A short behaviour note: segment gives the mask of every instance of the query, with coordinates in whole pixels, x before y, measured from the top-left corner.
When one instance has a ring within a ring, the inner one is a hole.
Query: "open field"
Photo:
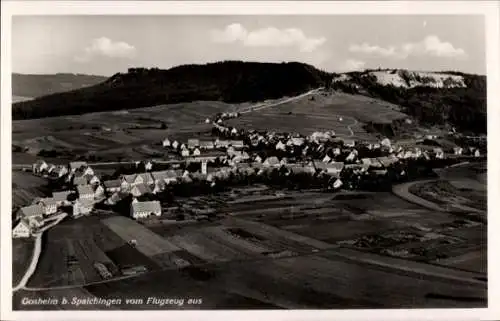
[[[473,278],[473,274],[414,263],[413,270],[407,268],[405,261],[394,259],[390,264],[384,264],[386,258],[372,255],[334,250],[329,250],[321,253],[303,256],[274,259],[265,258],[245,261],[210,264],[199,268],[191,267],[180,270],[169,270],[152,273],[111,283],[87,286],[86,290],[95,296],[104,298],[133,296],[144,300],[143,304],[119,306],[123,309],[204,309],[224,308],[229,309],[278,307],[283,308],[397,308],[482,307],[486,305],[486,288],[484,283]],[[157,298],[166,297],[186,300],[183,305],[177,304],[161,306],[145,303],[152,292]],[[203,303],[195,305],[187,305],[187,298],[201,299]],[[466,283],[458,282],[454,279],[464,279]]]
[[[31,261],[34,245],[33,239],[27,239],[13,238],[12,241],[12,284],[17,285],[21,280]]]
[[[321,94],[315,94],[310,97],[305,97],[291,102],[245,114],[238,118],[229,120],[228,124],[240,128],[263,130],[271,129],[281,132],[298,132],[308,135],[315,131],[334,130],[338,137],[350,137],[368,140],[375,140],[374,136],[366,132],[362,127],[363,123],[369,122],[382,123],[389,123],[393,120],[408,117],[399,111],[398,107],[382,101],[357,95],[351,95],[339,93],[325,95]]]
[[[35,176],[28,172],[14,171],[12,173],[12,207],[19,207],[31,204],[32,201],[37,197],[43,197],[49,195],[50,193],[49,189],[45,186],[47,185],[47,180],[43,178]]]

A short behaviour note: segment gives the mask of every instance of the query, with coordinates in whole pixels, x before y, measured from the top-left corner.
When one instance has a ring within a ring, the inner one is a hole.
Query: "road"
[[[409,192],[409,188],[415,184],[428,183],[435,181],[434,178],[430,180],[424,180],[409,182],[401,184],[394,185],[392,189],[393,193],[409,202],[416,204],[431,210],[436,211],[445,212],[446,209],[432,202],[426,200],[416,195]]]
[[[240,114],[248,113],[254,111],[276,106],[294,101],[318,92],[323,89],[324,89],[324,87],[320,87],[309,91],[300,95],[288,98],[278,102],[266,104],[267,103],[260,103],[246,108],[241,111],[240,110]]]

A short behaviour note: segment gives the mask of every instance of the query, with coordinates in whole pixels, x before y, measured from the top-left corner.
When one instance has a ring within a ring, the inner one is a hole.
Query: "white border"
[[[0,247],[2,256],[1,263],[1,320],[108,320],[113,319],[132,320],[144,318],[153,319],[197,320],[204,319],[223,320],[252,320],[264,318],[270,320],[402,320],[491,320],[500,319],[499,307],[495,307],[494,301],[498,302],[499,282],[498,272],[500,268],[495,250],[499,243],[499,236],[495,228],[499,226],[499,216],[494,210],[499,208],[496,196],[500,196],[498,185],[500,178],[498,166],[500,159],[494,143],[499,136],[500,96],[498,91],[500,87],[499,46],[499,4],[495,1],[396,1],[384,2],[370,1],[366,2],[350,1],[335,2],[319,1],[312,2],[300,1],[247,1],[243,2],[229,1],[165,1],[2,1],[1,0],[1,90],[1,180],[1,238]],[[110,312],[106,311],[15,312],[11,311],[11,227],[10,220],[11,198],[11,109],[6,106],[11,106],[11,15],[120,15],[211,14],[232,15],[313,14],[319,15],[360,14],[478,14],[486,16],[488,110],[488,205],[489,211],[488,226],[488,297],[489,309],[352,310],[316,311],[309,310],[295,311],[243,311],[239,312],[221,311],[208,312],[202,311],[178,312],[154,311],[148,312],[140,311]]]

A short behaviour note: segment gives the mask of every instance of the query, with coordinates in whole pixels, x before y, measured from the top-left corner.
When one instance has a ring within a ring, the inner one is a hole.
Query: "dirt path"
[[[443,212],[447,210],[435,203],[426,200],[416,195],[409,192],[409,188],[415,184],[419,183],[429,183],[435,181],[434,179],[430,180],[422,180],[411,182],[395,185],[393,186],[392,191],[394,194],[412,203],[419,205],[428,209]]]
[[[24,289],[27,283],[36,270],[37,265],[41,254],[42,248],[41,243],[42,245],[42,238],[43,232],[52,227],[56,225],[63,219],[68,215],[64,213],[57,218],[57,220],[41,229],[38,233],[34,234],[36,238],[35,239],[35,243],[32,256],[32,259],[23,277],[16,287],[13,288],[13,293],[21,289]]]

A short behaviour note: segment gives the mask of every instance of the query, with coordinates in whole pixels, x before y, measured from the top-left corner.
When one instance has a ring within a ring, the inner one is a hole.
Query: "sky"
[[[483,16],[433,15],[355,15],[271,16],[267,15],[253,16],[144,16],[14,16],[12,27],[12,72],[30,74],[79,73],[110,76],[118,72],[124,72],[131,67],[156,67],[164,69],[183,64],[202,63],[226,60],[261,61],[272,62],[297,61],[311,64],[318,68],[331,72],[340,72],[373,68],[398,68],[426,71],[456,70],[469,73],[486,74],[485,24]]]

